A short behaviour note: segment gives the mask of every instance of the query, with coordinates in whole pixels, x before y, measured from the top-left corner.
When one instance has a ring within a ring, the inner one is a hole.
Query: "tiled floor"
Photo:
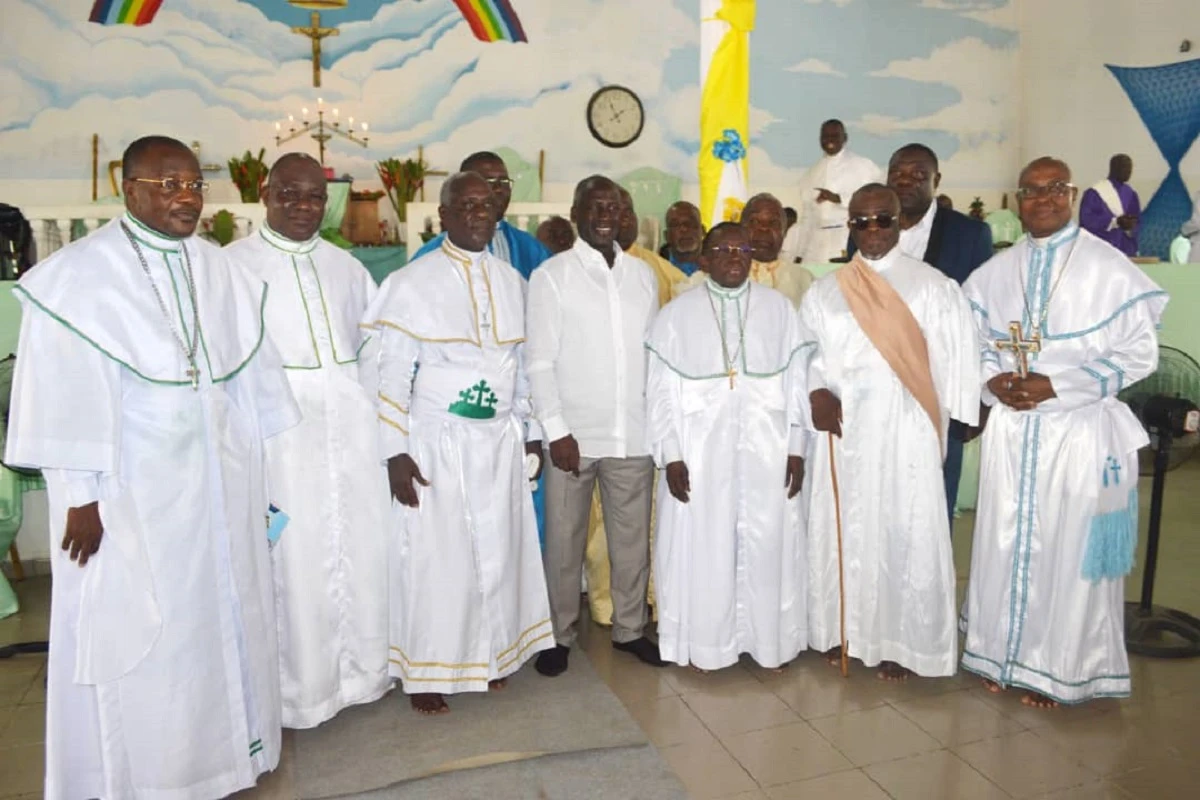
[[[847,679],[810,652],[779,675],[745,664],[703,677],[680,669],[652,670],[609,648],[606,630],[592,626],[584,642],[593,663],[695,798],[885,800],[1056,798],[1060,800],[1168,800],[1200,796],[1200,722],[1194,710],[1200,702],[1200,660],[1178,661],[1133,658],[1134,695],[1129,701],[1102,701],[1084,707],[1043,711],[1022,707],[1017,694],[990,695],[969,675],[888,685],[859,665]],[[20,657],[0,664],[0,796],[40,796],[44,702],[42,657]],[[1200,538],[1194,534],[1200,510],[1200,459],[1170,476],[1156,601],[1200,614]],[[45,636],[48,586],[42,578],[22,584],[23,612],[0,623],[0,644]],[[959,519],[955,541],[960,580],[967,574],[971,518]],[[287,765],[254,797],[286,797]],[[1128,596],[1138,596],[1140,570],[1128,582]]]

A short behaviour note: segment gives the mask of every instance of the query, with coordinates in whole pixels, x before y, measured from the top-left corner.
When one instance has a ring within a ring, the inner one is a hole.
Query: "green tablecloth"
[[[388,275],[404,266],[407,261],[407,251],[404,245],[395,246],[363,247],[351,248],[348,252],[362,262],[374,279],[377,284],[381,283]]]

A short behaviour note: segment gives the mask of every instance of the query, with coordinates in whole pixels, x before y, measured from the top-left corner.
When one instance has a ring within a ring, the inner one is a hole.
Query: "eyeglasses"
[[[456,203],[449,206],[454,212],[465,215],[472,215],[480,211],[484,211],[490,215],[495,213],[496,206],[490,197],[481,201],[472,200]]]
[[[206,193],[210,185],[208,181],[198,179],[187,181],[172,177],[159,179],[141,178],[131,178],[135,182],[151,183],[158,184],[166,194],[176,194],[185,189],[198,194]]]
[[[848,222],[848,226],[858,231],[867,231],[873,222],[879,230],[887,230],[891,228],[896,221],[896,217],[892,214],[887,212],[882,212],[871,216],[858,216],[851,218]]]
[[[1031,186],[1021,187],[1014,193],[1019,202],[1039,198],[1049,197],[1060,198],[1068,196],[1077,190],[1076,185],[1063,181],[1057,181],[1041,186]]]
[[[327,192],[312,192],[306,193],[290,189],[276,190],[275,194],[284,205],[293,205],[306,200],[315,205],[326,204],[328,197]]]
[[[486,181],[492,189],[505,188],[510,188],[515,184],[511,178],[487,178]]]
[[[752,252],[752,248],[747,245],[731,246],[733,245],[717,245],[710,248],[710,254],[717,256],[732,256],[749,257]]]

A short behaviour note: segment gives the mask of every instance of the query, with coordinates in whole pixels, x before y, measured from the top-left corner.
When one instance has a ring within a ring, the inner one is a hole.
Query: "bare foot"
[[[448,713],[450,709],[446,703],[443,695],[434,693],[422,693],[410,695],[410,701],[412,708],[420,714],[430,716]]]
[[[1021,700],[1022,704],[1030,707],[1047,709],[1059,707],[1058,702],[1044,695],[1031,691],[1027,691],[1023,696]]]
[[[982,684],[987,691],[994,694],[998,694],[1004,692],[1006,689],[998,683],[989,679],[983,679]]]
[[[836,646],[823,654],[823,656],[831,666],[840,668],[842,656],[842,649],[840,646]]]
[[[887,661],[881,662],[879,671],[876,676],[882,680],[894,682],[901,682],[906,681],[911,674],[911,671],[895,662]]]
[[[488,685],[489,691],[503,691],[507,686],[507,677],[490,681]]]

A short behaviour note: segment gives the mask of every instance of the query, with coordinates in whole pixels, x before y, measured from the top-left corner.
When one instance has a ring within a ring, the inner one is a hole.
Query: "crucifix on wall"
[[[326,37],[339,35],[339,30],[335,27],[321,27],[320,11],[312,11],[309,26],[296,26],[291,29],[293,33],[311,38],[312,52],[313,78],[313,87],[321,87],[321,40]]]

